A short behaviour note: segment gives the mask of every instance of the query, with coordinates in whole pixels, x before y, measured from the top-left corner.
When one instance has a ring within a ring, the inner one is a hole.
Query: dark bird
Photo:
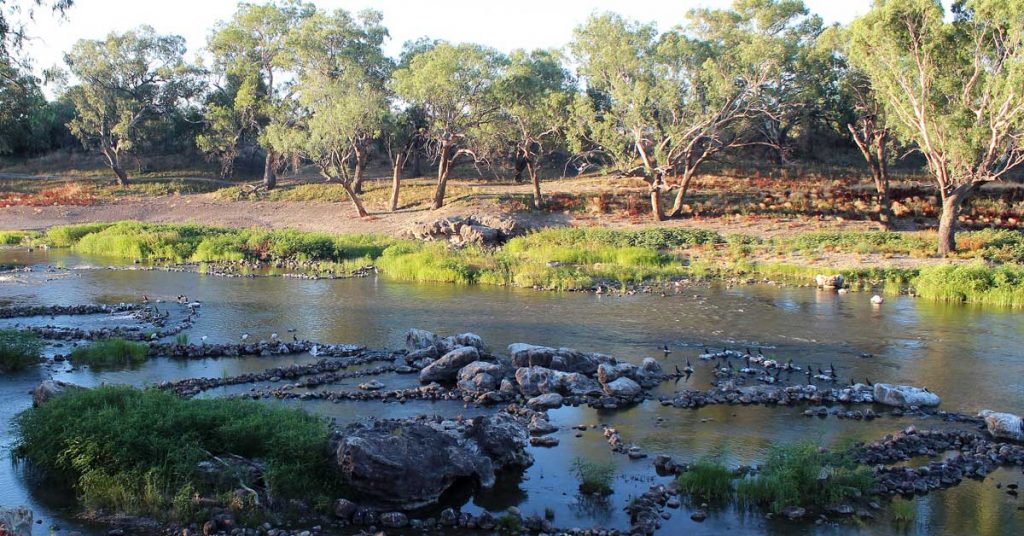
[[[831,362],[830,365],[830,371],[832,376],[836,376],[836,371],[833,364]]]
[[[663,352],[666,356],[671,353],[671,351],[668,347],[667,344],[664,344],[663,347]]]
[[[293,333],[292,335],[293,341],[294,342],[298,342],[297,336]]]
[[[820,367],[818,367],[817,370],[817,374],[820,375],[824,375],[824,373]]]
[[[694,370],[688,358],[686,362],[686,366],[683,371],[687,374],[692,374]]]
[[[873,387],[874,385],[866,376],[865,378],[865,384],[870,387]]]
[[[745,364],[747,368],[750,368],[751,365],[750,356],[748,353],[745,357]]]
[[[758,355],[763,357],[764,356],[763,351],[763,349],[759,347],[758,350]]]
[[[751,354],[749,347],[745,348],[745,355],[750,356]]]

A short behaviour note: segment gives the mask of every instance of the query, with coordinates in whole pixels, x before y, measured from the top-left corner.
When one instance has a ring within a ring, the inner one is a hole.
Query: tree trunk
[[[889,180],[887,164],[886,145],[886,136],[884,133],[879,136],[875,147],[877,164],[876,190],[878,194],[878,202],[880,206],[879,220],[884,229],[888,230],[892,228],[894,222],[890,203]]]
[[[440,152],[438,167],[438,173],[437,184],[431,209],[436,210],[442,208],[444,203],[446,184],[451,163],[448,156],[449,150],[448,145],[442,145]]]
[[[402,172],[402,168],[404,164],[404,160],[398,157],[393,165],[393,174],[392,191],[390,201],[390,211],[394,212],[398,210],[400,186]]]
[[[118,151],[112,148],[103,148],[101,153],[107,158],[108,165],[115,174],[117,178],[117,182],[119,186],[125,187],[129,185],[129,178],[127,173],[121,164],[120,159],[120,155]]]
[[[543,209],[543,200],[540,187],[539,176],[537,168],[533,163],[528,162],[526,166],[532,181],[534,193],[533,202],[534,209]]]
[[[682,214],[684,198],[688,190],[689,185],[692,180],[694,173],[692,169],[686,169],[684,172],[680,187],[675,199],[669,216],[673,218],[678,217]]]
[[[422,153],[420,149],[415,149],[415,155],[414,153],[412,176],[415,177],[420,177],[423,175],[421,167],[422,164],[421,159]]]
[[[945,196],[942,202],[942,212],[940,216],[938,235],[938,253],[944,257],[956,251],[955,235],[958,225],[960,209],[964,201],[968,198],[975,187],[973,182],[956,187],[952,192]]]
[[[654,221],[665,221],[661,200],[661,193],[660,189],[656,187],[652,187],[650,191],[650,199],[652,211],[652,214]]]
[[[263,182],[267,190],[270,190],[276,187],[277,179],[275,168],[275,156],[272,150],[268,149],[265,160],[265,165]]]
[[[527,168],[529,160],[521,156],[517,156],[515,160],[515,173],[513,179],[515,183],[519,183],[523,181],[522,180],[523,171]]]
[[[355,152],[355,162],[353,180],[353,191],[357,194],[363,194],[363,188],[364,173],[368,155],[367,150],[356,147]]]
[[[342,185],[357,212],[358,217],[362,218],[368,215],[358,195],[348,181],[344,180],[340,180]]]

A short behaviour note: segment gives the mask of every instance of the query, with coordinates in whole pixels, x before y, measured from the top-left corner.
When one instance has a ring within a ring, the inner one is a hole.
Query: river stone
[[[842,274],[829,275],[819,274],[814,277],[818,288],[835,289],[842,288],[844,285],[844,278]]]
[[[513,363],[517,367],[539,367],[550,368],[551,361],[557,351],[553,348],[522,343],[514,343],[509,345],[508,350]]]
[[[457,385],[459,389],[465,392],[478,393],[482,393],[496,390],[499,385],[499,380],[504,374],[504,369],[501,365],[484,361],[474,361],[459,370],[457,378],[458,380]]]
[[[31,536],[33,528],[33,512],[24,506],[6,508],[0,506],[0,529],[4,529],[0,534],[4,534],[12,536]]]
[[[495,471],[511,467],[525,467],[532,463],[532,456],[525,450],[529,436],[525,425],[507,413],[499,413],[491,416],[476,417],[463,426],[459,422],[424,418],[404,420],[376,420],[352,424],[332,435],[330,443],[342,481],[351,491],[367,501],[404,510],[409,510],[433,504],[457,481],[468,478],[476,481],[485,489],[494,485]]]
[[[459,370],[463,367],[475,361],[479,360],[480,355],[476,347],[464,346],[455,349],[447,353],[437,360],[424,368],[420,372],[420,381],[424,383],[454,381],[457,377]]]
[[[335,501],[334,508],[334,513],[337,518],[347,520],[351,519],[358,508],[357,504],[347,499],[340,498]]]
[[[530,408],[535,410],[554,409],[561,407],[563,404],[563,397],[557,393],[546,393],[527,400],[527,404]]]
[[[388,528],[402,528],[408,525],[409,523],[408,517],[403,512],[388,512],[381,515],[380,518],[381,525]]]
[[[83,387],[73,384],[56,380],[45,380],[32,390],[32,396],[33,406],[37,407],[71,390],[84,389]]]
[[[605,393],[610,396],[630,398],[637,396],[642,392],[642,387],[634,381],[626,377],[621,377],[605,384],[604,387]]]
[[[438,340],[438,336],[431,332],[425,330],[415,329],[409,329],[406,333],[406,347],[409,352],[414,352],[418,350],[423,350],[436,347]]]
[[[595,374],[599,365],[604,362],[614,362],[613,358],[601,354],[585,353],[569,348],[560,348],[552,358],[550,368],[571,373],[580,373],[588,375]]]
[[[1020,441],[1024,441],[1024,421],[1021,416],[1008,413],[995,412],[990,410],[984,410],[979,412],[978,416],[984,419],[988,431],[993,437],[1002,438]]]
[[[533,366],[535,367],[523,367],[518,369],[515,374],[516,381],[520,390],[524,396],[531,397],[546,393],[557,391],[559,384],[559,378],[556,372],[543,367]]]
[[[574,372],[562,374],[558,376],[560,390],[565,394],[573,396],[579,396],[598,395],[602,393],[602,389],[599,383],[595,380],[583,374]]]
[[[935,394],[918,387],[902,385],[896,385],[877,383],[874,387],[873,397],[875,402],[886,405],[903,407],[908,406],[935,406],[939,405],[940,401],[939,397]]]
[[[658,361],[649,357],[648,358],[644,358],[640,367],[644,374],[648,376],[663,376],[664,373],[662,367]]]
[[[627,377],[631,378],[636,376],[637,367],[628,363],[621,363],[615,364],[607,363],[603,363],[598,366],[597,371],[598,380],[604,385],[622,377]]]

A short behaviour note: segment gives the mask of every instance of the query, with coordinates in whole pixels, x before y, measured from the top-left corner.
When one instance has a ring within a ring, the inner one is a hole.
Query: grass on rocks
[[[715,459],[702,459],[693,464],[688,470],[680,474],[677,478],[677,483],[680,489],[699,501],[716,502],[727,500],[732,497],[733,491],[732,484],[733,476],[732,472],[720,462]]]
[[[823,450],[812,443],[807,442],[791,445],[772,446],[759,474],[739,480],[736,491],[740,503],[752,506],[763,506],[776,513],[789,506],[808,506],[823,507],[864,496],[874,484],[874,477],[868,467],[860,466],[837,455]]]
[[[148,354],[148,345],[144,343],[124,340],[119,338],[114,338],[95,341],[87,345],[75,348],[70,355],[71,361],[77,365],[87,365],[97,368],[129,367],[143,363],[146,359]]]
[[[0,333],[0,371],[18,371],[38,362],[44,345],[43,341],[35,334],[31,332],[12,329],[2,329]]]
[[[579,491],[585,495],[610,495],[613,491],[611,485],[615,477],[615,466],[611,463],[586,460],[581,458],[577,458],[573,461],[572,470],[579,483]]]
[[[253,490],[270,490],[276,507],[287,505],[290,498],[300,499],[324,511],[339,492],[333,478],[327,446],[329,429],[325,420],[298,410],[241,400],[184,400],[165,392],[120,386],[103,386],[93,389],[74,390],[19,415],[15,420],[19,438],[14,454],[73,487],[87,509],[99,509],[185,521],[206,517],[197,497],[217,499],[242,514],[253,511],[251,502],[239,501],[232,496],[241,483]],[[232,455],[265,463],[262,481],[245,481],[244,475],[230,474],[229,478],[212,479],[199,473],[199,462]]]

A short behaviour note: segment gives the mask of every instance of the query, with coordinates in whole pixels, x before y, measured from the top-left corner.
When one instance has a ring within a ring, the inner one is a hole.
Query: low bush
[[[0,371],[15,371],[23,369],[39,361],[44,344],[42,340],[34,333],[15,329],[2,329],[0,333]]]
[[[210,498],[232,495],[240,481],[234,477],[217,481],[201,474],[198,463],[218,457],[239,456],[266,464],[261,481],[244,481],[246,488],[271,490],[276,506],[287,505],[290,498],[301,499],[323,511],[341,494],[331,470],[327,446],[329,430],[324,419],[300,411],[251,401],[222,399],[184,400],[165,392],[120,386],[105,386],[73,391],[22,413],[15,420],[18,438],[14,454],[73,486],[86,507],[186,521],[201,514],[195,495]]]
[[[979,303],[1009,306],[1024,306],[1024,267],[1016,265],[1005,265],[990,267],[980,263],[967,265],[939,265],[922,268],[912,283],[917,294],[924,298],[941,301]]]

